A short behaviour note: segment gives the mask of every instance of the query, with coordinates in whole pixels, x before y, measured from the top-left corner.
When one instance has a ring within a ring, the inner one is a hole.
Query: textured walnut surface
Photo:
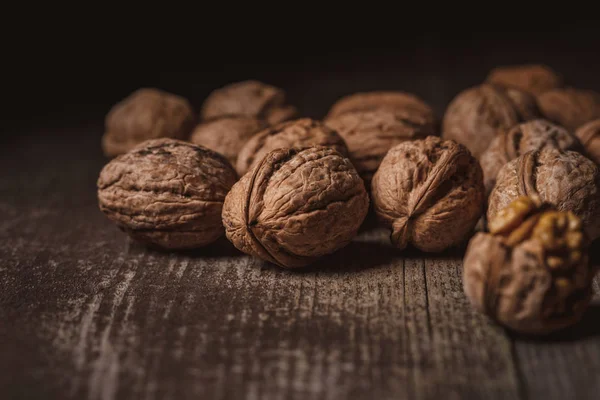
[[[488,84],[484,84],[469,88],[458,94],[449,104],[442,122],[442,137],[452,139],[466,146],[477,159],[487,148],[498,131],[502,129],[509,129],[521,122],[540,117],[533,97],[516,89],[504,89]]]
[[[227,196],[223,209],[223,221],[228,239],[241,251],[286,268],[296,268],[306,266],[320,257],[333,252],[347,245],[356,234],[369,209],[369,199],[363,182],[349,160],[333,149],[325,147],[312,147],[305,149],[277,149],[269,153],[248,173],[235,184]]]
[[[503,66],[492,69],[487,76],[486,82],[505,87],[512,87],[529,93],[533,95],[538,95],[549,90],[561,87],[563,83],[562,77],[555,71],[546,65],[534,64],[528,64],[524,65],[517,65]]]
[[[600,118],[600,94],[590,90],[585,90],[568,87],[569,88],[556,89],[545,92],[538,97],[538,101],[539,107],[544,117],[561,125],[573,132],[581,126],[590,121]]]
[[[224,231],[221,220],[221,210],[226,195],[237,178],[232,166],[218,153],[196,145],[173,139],[156,139],[142,143],[128,153],[115,158],[102,169],[97,183],[99,206],[109,219],[135,239],[155,246],[170,249],[190,248],[202,246],[212,242],[223,235]]]
[[[218,152],[226,157],[234,166],[239,152],[248,139],[253,135],[267,126],[266,122],[257,119],[253,117],[239,116],[232,116],[209,121],[200,124],[195,128],[190,137],[190,142],[201,145]]]
[[[285,104],[285,94],[283,90],[274,86],[255,80],[247,80],[228,84],[211,92],[203,104],[201,110],[201,119],[208,120],[229,116],[239,115],[258,118],[266,121],[270,124],[275,124],[293,118],[297,113],[297,109],[293,106]]]
[[[547,147],[538,151],[531,151],[511,161],[501,168],[497,177],[497,182],[489,197],[487,216],[488,220],[492,220],[500,210],[506,207],[515,199],[522,196],[536,197],[543,201],[554,205],[561,211],[570,211],[582,219],[587,233],[592,240],[597,238],[600,234],[600,200],[599,195],[600,173],[596,164],[586,157],[577,152],[571,151],[562,151],[558,149]]]
[[[489,147],[481,156],[480,161],[484,174],[484,179],[487,195],[491,192],[496,182],[496,178],[499,171],[506,163],[530,151],[537,150],[546,147],[553,147],[565,150],[570,150],[582,152],[583,148],[576,136],[572,134],[562,127],[543,119],[536,119],[518,125],[509,130],[501,130],[492,141]]]
[[[465,293],[475,308],[512,330],[530,334],[545,334],[572,325],[580,319],[590,300],[592,292],[591,283],[597,270],[588,263],[588,240],[583,231],[581,220],[571,212],[562,212],[527,197],[519,197],[502,210],[490,222],[490,233],[480,232],[470,242],[463,262],[463,282]]]
[[[236,166],[236,170],[241,177],[244,174],[260,161],[268,153],[276,148],[306,147],[319,145],[333,148],[345,156],[349,154],[345,143],[341,136],[335,131],[321,122],[310,118],[303,118],[285,122],[269,127],[257,133],[245,143],[238,155]]]
[[[438,252],[463,242],[483,213],[484,201],[484,191],[481,167],[477,161],[464,146],[453,141],[431,136],[423,140],[404,142],[391,149],[383,160],[373,179],[372,186],[372,199],[377,216],[384,224],[392,229],[391,240],[395,247],[402,249],[410,244],[423,251]]]
[[[140,143],[146,140],[165,137],[179,139],[186,139],[195,125],[194,112],[189,102],[184,98],[161,90],[150,88],[137,89],[130,95],[113,106],[105,118],[105,132],[101,142],[104,153],[108,156],[114,156],[125,153]]]
[[[596,162],[598,164],[600,164],[600,118],[589,122],[583,125],[575,131],[576,135],[582,143],[586,151],[586,155]]]
[[[390,148],[402,142],[426,137],[435,134],[434,127],[429,120],[420,113],[416,113],[409,110],[393,110],[384,108],[365,111],[348,112],[328,119],[325,123],[339,133],[347,145],[350,157],[358,172],[368,185],[382,160]]]

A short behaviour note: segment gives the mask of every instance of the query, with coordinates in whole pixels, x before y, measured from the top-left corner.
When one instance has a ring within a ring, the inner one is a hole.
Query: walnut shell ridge
[[[97,182],[99,209],[115,224],[135,240],[151,246],[166,249],[186,249],[204,246],[215,241],[224,234],[221,216],[222,207],[226,195],[237,179],[234,169],[224,157],[214,151],[183,141],[172,139],[156,139],[141,143],[129,152],[113,159],[101,171]]]
[[[496,184],[489,196],[487,215],[487,220],[492,220],[498,212],[506,207],[517,198],[523,196],[538,198],[543,202],[551,204],[561,211],[571,211],[583,221],[587,236],[594,240],[600,236],[600,171],[595,163],[584,155],[574,151],[564,151],[554,148],[547,148],[526,153],[504,165],[499,171]]]
[[[102,148],[105,155],[111,157],[125,153],[137,145],[147,140],[161,138],[187,139],[196,122],[192,105],[184,98],[155,88],[143,88],[135,91],[112,107],[105,117],[105,132],[102,138]]]
[[[236,166],[237,171],[240,177],[247,172],[255,165],[260,162],[263,157],[271,151],[278,148],[321,146],[332,147],[346,157],[348,156],[348,150],[342,137],[334,130],[319,121],[309,118],[303,118],[284,122],[268,127],[252,136],[242,147],[238,155]]]
[[[491,70],[486,78],[486,82],[496,85],[508,88],[515,88],[536,96],[546,91],[561,87],[563,84],[563,78],[558,73],[548,66],[540,64],[525,64],[523,65],[510,65],[497,67]]]
[[[424,139],[401,143],[390,150],[382,162],[372,181],[372,200],[376,214],[381,222],[392,230],[390,240],[395,247],[403,249],[410,244],[425,252],[439,252],[459,244],[466,240],[482,215],[484,207],[484,190],[482,172],[479,164],[466,147],[453,141],[431,136]]]
[[[449,104],[444,115],[442,123],[442,137],[454,140],[466,146],[474,157],[479,158],[489,145],[499,130],[511,128],[519,123],[539,117],[539,112],[534,97],[516,89],[506,89],[488,84],[484,84],[463,90]]]
[[[587,156],[593,160],[598,164],[600,164],[600,118],[587,123],[578,128],[575,133],[582,143],[585,148]]]
[[[568,130],[573,132],[581,126],[590,121],[600,118],[600,94],[590,90],[585,90],[568,87],[548,91],[541,94],[537,100],[540,109],[545,118],[563,126]]]
[[[269,153],[234,185],[225,200],[222,215],[227,237],[240,251],[285,268],[299,268],[309,265],[322,256],[332,253],[349,244],[356,235],[369,209],[369,198],[363,182],[349,160],[330,147],[310,147],[309,148],[277,149]]]
[[[501,130],[492,141],[490,145],[480,158],[480,163],[482,167],[484,175],[484,182],[486,189],[487,196],[496,184],[496,178],[500,169],[507,163],[525,153],[547,147],[554,147],[563,150],[569,150],[583,152],[583,147],[577,137],[562,127],[543,119],[536,119],[518,125],[508,130]]]

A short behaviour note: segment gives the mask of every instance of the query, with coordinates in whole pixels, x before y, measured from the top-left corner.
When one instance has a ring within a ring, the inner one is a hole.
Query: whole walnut
[[[511,128],[519,123],[540,117],[534,97],[516,89],[505,89],[488,84],[483,84],[465,90],[457,95],[448,106],[442,122],[442,136],[447,139],[451,139],[466,146],[476,158],[480,157],[495,136],[498,130]]]
[[[155,88],[143,88],[137,90],[113,106],[105,117],[105,132],[102,139],[102,148],[105,155],[111,157],[125,153],[143,141],[159,138],[187,139],[196,122],[193,109],[189,102],[182,97]]]
[[[588,250],[589,242],[582,228],[581,220],[569,211],[560,211],[548,204],[543,204],[527,196],[516,198],[504,208],[490,221],[489,232],[479,232],[470,240],[463,263],[463,283],[465,294],[474,307],[508,329],[525,334],[548,334],[572,325],[580,320],[592,297],[592,280],[597,271],[589,262]]]
[[[357,232],[368,212],[369,200],[364,184],[349,160],[332,148],[316,146],[307,148],[277,149],[269,153],[233,186],[226,198],[222,214],[227,238],[241,251],[285,268],[300,268],[310,264],[320,257],[334,252],[350,243]]]
[[[528,152],[504,165],[500,170],[497,177],[497,182],[489,197],[487,216],[488,221],[493,220],[496,215],[518,197],[525,196],[532,197],[551,204],[561,211],[571,211],[581,219],[589,239],[594,240],[600,236],[600,171],[595,163],[585,156],[576,151],[564,151],[554,148],[546,147],[542,149]]]
[[[570,131],[573,132],[581,126],[590,121],[600,118],[600,94],[592,91],[573,88],[569,88],[556,89],[545,92],[538,96],[538,104],[541,111],[545,118],[561,125]]]
[[[283,90],[274,86],[255,80],[247,80],[228,84],[211,92],[204,102],[201,109],[201,117],[203,121],[230,116],[240,116],[252,117],[264,120],[270,124],[274,124],[291,119],[296,117],[297,111],[296,107],[286,104],[286,97]]]
[[[600,164],[600,119],[596,119],[583,125],[575,131],[576,135],[582,143],[585,148],[587,156],[593,160],[598,164]]]
[[[463,242],[473,229],[483,213],[484,205],[484,190],[481,166],[465,147],[453,141],[431,136],[424,139],[405,142],[393,147],[384,158],[372,181],[372,201],[379,220],[386,226],[392,229],[391,242],[397,248],[404,249],[409,244],[423,251],[430,252],[439,252]]]
[[[151,140],[142,143],[127,153],[116,157],[103,168],[97,181],[99,206],[101,211],[122,230],[138,241],[154,247],[166,249],[183,249],[200,247],[213,242],[224,234],[221,218],[221,212],[225,196],[236,181],[237,177],[233,168],[223,156],[209,149],[179,140],[163,138]]]
[[[496,178],[500,169],[507,163],[525,153],[547,147],[553,147],[565,150],[571,150],[581,152],[585,151],[577,137],[562,127],[543,119],[536,119],[515,126],[508,130],[500,130],[486,151],[481,155],[480,160],[484,175],[484,182],[486,189],[486,195],[490,193],[496,183]]]
[[[558,73],[548,66],[539,64],[527,64],[523,65],[514,65],[502,66],[492,69],[487,77],[485,82],[508,88],[515,88],[529,93],[535,96],[549,90],[561,87],[563,84],[563,79]]]
[[[236,165],[236,169],[239,175],[242,176],[261,160],[266,154],[275,149],[282,148],[320,146],[332,147],[344,156],[348,156],[348,151],[345,143],[341,136],[335,131],[321,122],[310,118],[299,119],[280,123],[269,127],[253,135],[244,145],[239,152]]]
[[[420,113],[415,113],[408,110],[374,109],[375,110],[348,112],[326,119],[325,124],[339,133],[347,145],[351,160],[368,187],[375,172],[389,149],[402,142],[426,137],[435,134],[435,129],[431,122]]]
[[[268,126],[266,122],[253,117],[239,116],[232,116],[217,119],[201,123],[195,128],[190,137],[190,142],[204,146],[220,153],[228,159],[233,166],[236,163],[238,154],[243,146],[254,134]]]

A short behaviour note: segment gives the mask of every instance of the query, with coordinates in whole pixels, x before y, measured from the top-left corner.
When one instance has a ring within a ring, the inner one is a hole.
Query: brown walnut
[[[600,119],[597,119],[583,125],[575,131],[576,135],[582,143],[586,151],[586,155],[596,162],[598,164],[600,164]]]
[[[206,121],[227,116],[240,116],[252,117],[264,120],[270,124],[274,124],[295,118],[297,114],[297,110],[294,106],[286,104],[286,97],[283,90],[274,86],[255,80],[247,80],[228,84],[211,92],[204,102],[201,109],[201,119]]]
[[[307,266],[320,257],[334,252],[348,244],[356,234],[368,211],[369,199],[363,182],[349,160],[332,148],[326,147],[308,147],[310,148],[277,149],[269,153],[233,186],[225,201],[222,215],[227,237],[239,250],[285,268],[297,268]]]
[[[588,258],[588,240],[582,228],[581,220],[569,211],[559,211],[552,206],[526,196],[516,198],[497,214],[490,222],[490,232],[478,232],[469,243],[463,263],[463,282],[465,294],[474,307],[500,324],[514,331],[527,334],[547,334],[571,325],[580,320],[592,296],[592,280],[597,271],[590,264]]]
[[[236,169],[239,175],[242,176],[261,160],[266,154],[275,149],[282,148],[320,146],[332,147],[344,156],[348,156],[348,151],[345,143],[341,136],[335,131],[321,122],[308,118],[303,118],[285,122],[267,128],[255,134],[247,141],[239,152],[236,165]]]
[[[536,119],[518,125],[508,130],[500,130],[487,149],[480,158],[480,162],[484,173],[484,183],[486,187],[486,193],[488,196],[495,184],[497,175],[500,169],[507,163],[525,153],[547,147],[553,147],[565,150],[570,150],[582,152],[583,148],[576,136],[572,134],[562,127],[543,119]]]
[[[444,140],[430,135],[426,139],[404,142],[394,147],[388,152],[374,176],[372,184],[372,199],[377,216],[384,225],[392,229],[391,241],[394,246],[403,249],[409,244],[423,251],[430,252],[439,252],[463,242],[468,234],[472,231],[483,212],[484,204],[484,188],[481,167],[466,147],[451,140]]]
[[[188,101],[182,97],[152,88],[143,88],[137,90],[113,106],[105,117],[105,132],[102,139],[102,147],[105,155],[111,157],[125,153],[143,141],[152,139],[163,138],[187,139],[196,122],[193,109]]]
[[[102,169],[97,183],[99,206],[102,212],[122,230],[138,241],[155,247],[167,249],[184,249],[204,246],[216,240],[224,234],[221,218],[221,211],[225,197],[237,178],[234,169],[224,157],[213,151],[200,146],[174,139],[155,139],[142,143],[126,154],[116,157]]]
[[[239,116],[233,116],[229,117],[225,117],[201,123],[195,128],[190,137],[190,142],[204,146],[220,153],[228,159],[232,165],[236,164],[238,153],[249,138],[250,139],[257,132],[267,127],[266,122],[257,119],[253,117]]]
[[[563,83],[562,77],[555,71],[546,65],[534,64],[527,64],[523,65],[516,65],[502,66],[492,69],[487,76],[486,81],[492,84],[508,88],[515,88],[526,92],[536,96],[546,91],[561,87]]]
[[[556,89],[542,93],[538,98],[539,107],[544,117],[563,126],[570,131],[573,132],[581,126],[590,121],[600,118],[600,94],[589,90],[576,89],[567,87],[569,88]]]
[[[573,151],[564,151],[554,148],[547,147],[542,149],[526,153],[504,165],[499,171],[496,184],[489,197],[487,216],[488,221],[493,220],[498,213],[518,197],[528,196],[553,205],[560,211],[571,211],[582,220],[587,235],[593,240],[600,236],[600,171],[595,163],[580,153]]]
[[[442,124],[442,136],[447,139],[451,139],[466,146],[471,152],[478,159],[487,148],[498,130],[511,128],[519,123],[539,117],[539,113],[534,97],[516,89],[505,89],[488,84],[483,84],[465,90],[457,95],[449,104],[445,113]]]

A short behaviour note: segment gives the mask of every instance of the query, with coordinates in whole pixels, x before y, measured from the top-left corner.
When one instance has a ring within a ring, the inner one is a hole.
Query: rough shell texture
[[[505,164],[525,153],[547,147],[553,147],[565,150],[570,150],[582,152],[583,148],[577,137],[558,125],[542,119],[538,119],[527,122],[518,125],[509,130],[501,130],[493,140],[488,148],[480,157],[480,161],[484,174],[484,183],[486,187],[486,193],[489,194],[495,185],[498,172]]]
[[[558,149],[547,147],[541,150],[529,152],[511,161],[501,168],[497,177],[497,182],[489,197],[487,216],[488,222],[492,220],[498,212],[509,205],[512,201],[521,196],[537,197],[542,201],[552,204],[562,211],[570,211],[582,219],[588,236],[592,239],[596,239],[600,234],[600,171],[594,162],[577,152],[571,151],[562,151]]]
[[[234,166],[239,152],[248,139],[249,139],[257,132],[267,127],[266,122],[257,119],[253,117],[239,116],[231,116],[218,119],[202,123],[195,128],[190,137],[190,142],[201,145],[218,152],[225,156]]]
[[[518,123],[540,117],[533,98],[524,92],[513,89],[505,90],[486,83],[466,90],[458,94],[450,103],[443,118],[442,127],[442,136],[447,139],[452,139],[466,146],[476,158],[480,157],[500,129],[509,129]]]
[[[181,97],[161,90],[150,88],[142,88],[134,92],[113,106],[105,118],[105,132],[102,139],[102,147],[105,154],[110,157],[125,153],[143,141],[158,138],[164,138],[186,139],[195,125],[195,118],[193,109],[188,101]]]
[[[323,123],[309,118],[304,118],[285,122],[267,128],[257,133],[249,140],[245,144],[240,151],[237,159],[236,168],[240,177],[244,174],[260,161],[266,154],[275,149],[282,148],[320,146],[332,147],[346,157],[348,152],[345,142],[338,133]]]
[[[538,97],[538,103],[542,113],[546,118],[563,126],[567,129],[572,132],[589,121],[600,118],[600,94],[589,90],[584,90],[572,88],[563,88],[545,92]]]
[[[597,119],[583,125],[579,128],[575,132],[577,136],[584,146],[586,151],[587,156],[594,160],[598,164],[600,164],[600,119]]]
[[[343,97],[336,102],[330,109],[325,119],[329,119],[345,113],[359,111],[367,111],[384,108],[395,110],[409,111],[413,114],[420,114],[432,123],[436,122],[432,108],[420,98],[413,94],[397,91],[373,91],[371,92],[361,92]]]
[[[484,201],[484,188],[481,168],[476,160],[465,147],[453,141],[431,136],[425,139],[401,143],[390,150],[382,162],[373,179],[372,186],[372,199],[375,211],[378,217],[384,224],[392,229],[391,240],[394,246],[403,249],[409,244],[421,250],[429,252],[438,252],[463,242],[472,230],[483,213]]]
[[[171,139],[156,139],[142,143],[129,152],[114,159],[102,169],[97,183],[99,206],[109,219],[136,240],[157,247],[168,249],[179,249],[200,247],[212,242],[224,234],[221,218],[221,211],[225,197],[237,178],[235,171],[225,158],[211,150],[182,141]]]
[[[209,120],[226,116],[239,115],[258,118],[266,121],[270,124],[275,124],[295,117],[297,113],[297,109],[290,105],[285,104],[286,98],[283,90],[268,84],[253,79],[229,84],[213,91],[203,103],[201,111],[201,118],[204,120]]]
[[[389,149],[402,142],[426,137],[435,134],[435,130],[430,120],[417,113],[406,110],[376,109],[368,111],[360,111],[344,113],[326,120],[325,123],[340,134],[348,147],[350,158],[361,176],[369,187],[373,175]]]
[[[556,72],[546,65],[534,64],[528,64],[524,65],[514,65],[497,67],[491,70],[486,79],[487,82],[504,87],[509,87],[516,88],[534,95],[538,95],[549,90],[561,87],[563,83],[562,77]]]
[[[363,182],[349,160],[331,148],[321,147],[312,147],[304,149],[278,149],[271,152],[235,185],[227,196],[223,210],[223,220],[228,238],[239,250],[285,268],[299,268],[312,263],[318,258],[346,246],[356,234],[368,211],[369,199]]]
[[[574,324],[581,318],[591,298],[593,278],[597,271],[590,264],[588,258],[588,240],[582,231],[580,219],[569,212],[558,212],[552,209],[537,209],[529,207],[527,199],[516,200],[504,210],[497,225],[500,229],[496,232],[476,234],[468,245],[463,264],[463,283],[466,296],[475,308],[511,330],[527,334],[547,334]]]

